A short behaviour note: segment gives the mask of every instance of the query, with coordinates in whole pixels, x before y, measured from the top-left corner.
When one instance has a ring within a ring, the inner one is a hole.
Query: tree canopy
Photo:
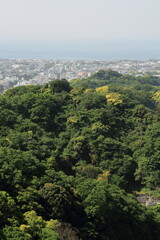
[[[159,201],[160,193],[160,113],[159,109],[160,78],[151,76],[137,77],[130,75],[124,75],[111,70],[106,71],[102,70],[84,79],[75,79],[69,82],[64,79],[60,80],[54,80],[42,86],[23,86],[11,89],[0,95],[0,227],[0,235],[2,240],[84,240],[120,240],[124,239],[139,240],[160,240],[160,209],[158,205],[147,208],[139,202],[136,196],[144,194]]]

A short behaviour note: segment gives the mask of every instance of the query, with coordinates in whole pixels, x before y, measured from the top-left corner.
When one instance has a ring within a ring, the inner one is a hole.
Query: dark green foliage
[[[10,89],[9,89],[3,94],[8,97],[18,96],[31,92],[35,93],[40,92],[41,92],[41,86],[39,85],[29,85],[25,86],[22,86]]]
[[[103,70],[98,71],[100,72],[94,73],[91,77],[91,78],[96,79],[105,80],[109,80],[113,78],[114,77],[119,78],[123,75],[121,74],[116,71],[110,70],[107,71]]]
[[[39,191],[39,193],[43,200],[45,205],[46,212],[53,218],[58,219],[56,218],[61,219],[65,217],[65,209],[66,211],[69,207],[70,209],[71,201],[71,197],[69,192],[64,187],[50,183],[46,183]]]
[[[16,206],[16,203],[13,198],[10,197],[8,193],[4,191],[0,191],[0,226],[2,227],[6,225],[6,224],[15,223],[19,220],[20,216],[20,212],[18,206]]]
[[[159,78],[155,76],[151,76],[147,75],[142,77],[137,77],[130,75],[123,75],[115,71],[111,70],[106,70],[108,71],[102,70],[99,71],[99,72],[92,74],[89,78],[81,79],[75,79],[70,81],[71,86],[75,88],[96,88],[102,86],[111,84],[114,86],[121,85],[130,86],[130,84],[134,88],[138,90],[142,90],[149,91],[147,90],[157,89],[153,87],[155,86],[160,86],[160,82]]]
[[[71,85],[65,79],[52,81],[42,86],[24,86],[10,89],[0,96],[0,227],[0,239],[5,240],[57,240],[61,239],[76,240],[160,240],[160,210],[158,206],[146,208],[139,203],[135,196],[135,191],[150,191],[150,195],[154,194],[159,195],[160,187],[160,115],[159,111],[160,93],[160,78],[150,76],[136,77],[129,75],[124,75],[111,70],[106,71],[102,70],[88,78],[72,80]],[[94,89],[102,86],[106,86],[100,89]]]
[[[23,232],[17,227],[5,227],[3,230],[1,237],[1,240],[32,240],[33,238],[27,233]]]
[[[49,85],[48,83],[50,90],[51,88],[51,93],[59,93],[63,91],[70,92],[71,88],[67,80],[63,79],[59,80],[54,80],[50,82],[49,81]]]

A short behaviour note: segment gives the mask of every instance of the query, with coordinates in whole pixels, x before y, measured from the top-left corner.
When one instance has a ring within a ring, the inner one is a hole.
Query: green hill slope
[[[153,206],[148,208],[138,202],[135,193],[142,191],[153,196],[158,199],[160,188],[160,105],[160,80],[155,77],[136,77],[125,75],[109,70],[96,73],[87,79],[73,80],[70,84],[65,80],[54,80],[43,86],[24,86],[10,89],[0,96],[0,224],[1,228],[0,235],[2,240],[22,239],[27,240],[56,240],[60,239],[75,240],[120,240],[124,239],[139,240],[160,240],[160,205]]]

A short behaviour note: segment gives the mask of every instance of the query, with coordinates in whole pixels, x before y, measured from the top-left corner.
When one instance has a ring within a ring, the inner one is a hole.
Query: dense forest
[[[0,225],[0,240],[7,240],[134,240],[160,240],[160,205],[146,207],[137,200],[137,195],[146,194],[158,199],[160,195],[160,78],[151,76],[138,76],[124,75],[111,70],[106,71],[102,70],[85,79],[75,79],[69,82],[64,79],[60,80],[54,80],[42,86],[38,85],[23,86],[10,89],[0,95]]]

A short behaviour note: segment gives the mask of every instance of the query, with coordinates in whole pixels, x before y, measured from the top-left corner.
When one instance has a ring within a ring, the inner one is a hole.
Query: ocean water
[[[52,59],[71,60],[75,60],[79,59],[86,60],[123,60],[121,59],[137,60],[160,59],[160,46],[159,42],[115,42],[104,42],[106,41],[88,42],[83,41],[81,42],[68,42],[64,41],[56,42],[28,42],[30,43],[24,42],[6,42],[2,41],[4,42],[0,42],[0,59]]]

